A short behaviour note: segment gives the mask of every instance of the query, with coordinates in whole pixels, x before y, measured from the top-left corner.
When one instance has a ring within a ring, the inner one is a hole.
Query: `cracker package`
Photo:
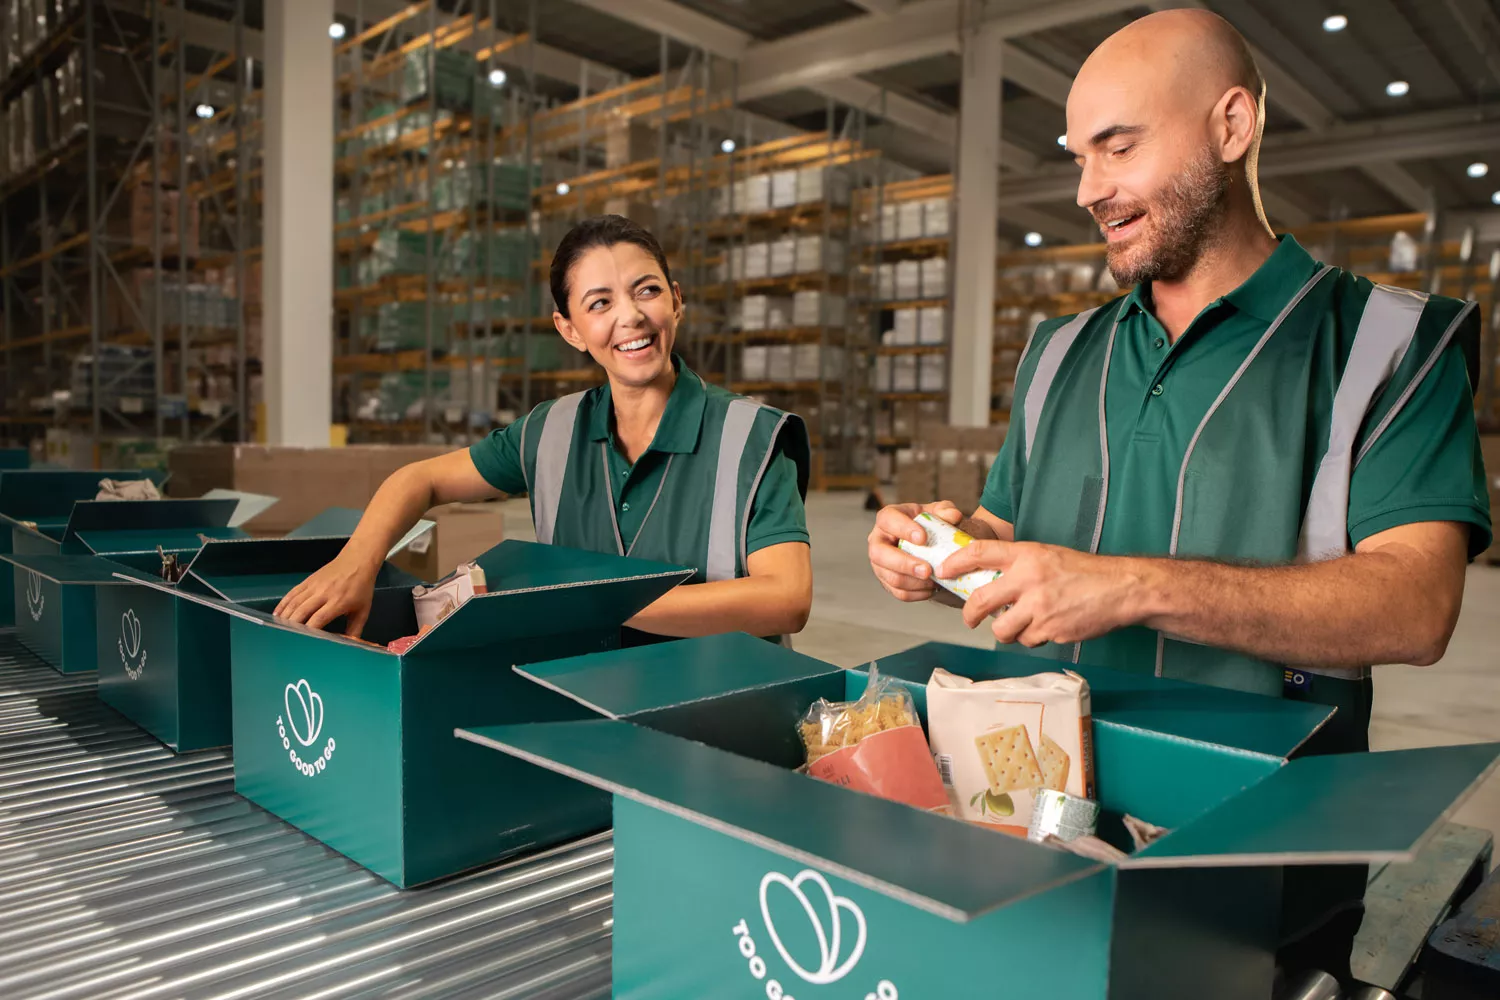
[[[821,698],[810,707],[799,727],[807,755],[807,773],[820,779],[923,809],[947,812],[948,800],[922,730],[911,694],[902,686],[883,677],[872,667],[865,693],[855,702],[830,702]]]
[[[976,682],[937,668],[927,686],[928,718],[932,751],[956,816],[1026,838],[1039,790],[1052,790],[1089,801],[1095,798],[1089,689],[1083,678],[1071,671],[1043,673],[1028,677]]]

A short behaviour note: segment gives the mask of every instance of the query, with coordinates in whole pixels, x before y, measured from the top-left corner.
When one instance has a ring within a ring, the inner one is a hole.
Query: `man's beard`
[[[1133,206],[1109,202],[1092,209],[1096,218],[1114,218],[1150,209],[1145,219],[1145,231],[1127,241],[1107,246],[1107,264],[1117,284],[1122,287],[1137,286],[1143,282],[1179,279],[1191,269],[1214,236],[1230,183],[1230,174],[1226,164],[1207,147],[1171,180],[1153,203]]]

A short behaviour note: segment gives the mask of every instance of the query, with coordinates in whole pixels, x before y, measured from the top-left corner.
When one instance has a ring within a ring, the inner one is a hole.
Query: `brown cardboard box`
[[[1001,424],[984,427],[963,428],[960,432],[960,447],[966,451],[980,453],[998,452],[1003,444],[1009,425]]]
[[[245,527],[254,534],[282,534],[330,507],[364,508],[382,482],[399,467],[451,451],[445,446],[355,446],[343,448],[298,448],[244,445],[193,445],[174,449],[170,458],[169,494],[175,497],[196,497],[213,488],[228,488],[278,497],[280,501]]]
[[[452,572],[459,564],[470,561],[499,543],[503,537],[503,516],[498,506],[490,503],[444,505],[430,511],[424,516],[434,521],[436,525],[425,539],[420,539],[410,548],[393,557],[392,563],[424,581],[433,582]],[[499,581],[490,581],[493,587]]]
[[[936,454],[912,449],[904,449],[896,453],[895,489],[898,503],[929,503],[935,499],[938,458]]]
[[[977,507],[984,480],[979,455],[967,452],[944,453],[937,470],[937,499],[951,501],[967,514],[972,514]]]

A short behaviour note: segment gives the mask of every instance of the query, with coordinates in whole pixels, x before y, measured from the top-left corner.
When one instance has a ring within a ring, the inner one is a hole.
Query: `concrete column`
[[[966,26],[962,34],[962,75],[955,188],[955,229],[950,261],[954,274],[949,420],[955,426],[986,426],[990,420],[992,349],[994,332],[997,204],[1001,126],[1002,56],[1003,37],[994,25]]]
[[[265,188],[263,274],[265,355],[263,361],[267,443],[326,447],[329,443],[332,408],[333,279],[334,44],[327,31],[333,18],[333,0],[267,0],[265,7],[264,184]]]

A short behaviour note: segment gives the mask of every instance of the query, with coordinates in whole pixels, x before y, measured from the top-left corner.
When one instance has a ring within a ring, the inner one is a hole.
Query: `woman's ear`
[[[674,319],[680,323],[684,314],[684,298],[679,284],[674,280],[671,285],[674,301]]]
[[[587,353],[588,349],[584,340],[567,317],[563,316],[560,312],[554,310],[553,317],[554,327],[568,344],[583,353]]]

